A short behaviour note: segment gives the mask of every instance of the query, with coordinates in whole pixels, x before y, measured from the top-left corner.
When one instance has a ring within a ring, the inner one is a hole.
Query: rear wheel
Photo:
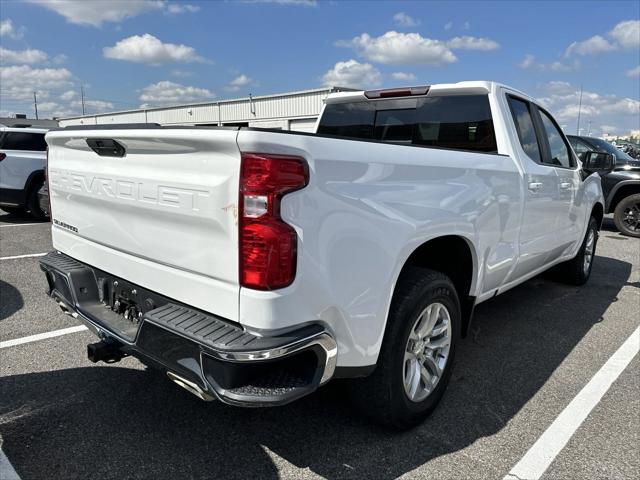
[[[401,278],[392,302],[385,335],[375,371],[369,377],[353,380],[350,385],[352,398],[361,411],[383,425],[399,429],[411,428],[425,419],[435,408],[444,393],[450,377],[457,341],[460,331],[460,306],[455,288],[448,277],[436,271],[411,267]]]
[[[38,193],[44,184],[44,180],[40,180],[35,182],[34,183],[29,191],[27,199],[27,206],[30,212],[33,217],[39,220],[44,220],[47,216],[45,212],[41,209],[39,200]]]
[[[635,194],[624,198],[618,204],[614,212],[614,222],[619,231],[625,235],[635,237],[640,237],[640,194]]]

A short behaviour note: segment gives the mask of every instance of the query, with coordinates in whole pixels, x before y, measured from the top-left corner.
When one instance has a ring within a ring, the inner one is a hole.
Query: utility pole
[[[580,95],[579,100],[579,109],[578,114],[577,125],[576,134],[579,135],[580,126],[581,106],[582,99],[583,93],[583,87],[581,83]]]
[[[588,125],[588,129],[587,136],[591,136],[591,130],[592,120],[589,120]]]
[[[84,93],[84,89],[82,84],[81,87],[81,98],[82,114],[84,117],[85,113],[85,108]]]
[[[34,100],[35,118],[36,119],[38,119],[37,100],[37,95],[35,91],[33,93]]]

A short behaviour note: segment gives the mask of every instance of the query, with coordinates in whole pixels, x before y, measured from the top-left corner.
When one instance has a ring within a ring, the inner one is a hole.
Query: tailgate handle
[[[87,145],[96,153],[100,156],[115,157],[124,157],[126,153],[125,147],[114,139],[102,138],[103,139],[95,138],[88,138],[86,141]]]

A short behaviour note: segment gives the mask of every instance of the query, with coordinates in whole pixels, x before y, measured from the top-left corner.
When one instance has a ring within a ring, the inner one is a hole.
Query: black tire
[[[460,304],[454,285],[447,276],[432,270],[410,267],[400,279],[393,298],[385,333],[376,369],[371,375],[365,378],[352,380],[349,384],[350,395],[359,410],[380,424],[394,429],[403,430],[413,427],[420,423],[435,409],[443,394],[450,378],[456,347],[460,333]],[[431,392],[422,401],[412,401],[405,391],[404,380],[405,350],[416,320],[427,307],[438,302],[445,306],[450,316],[451,334],[448,358],[438,382]]]
[[[15,215],[20,215],[24,214],[26,211],[25,207],[19,206],[2,206],[0,209],[6,212],[7,213]]]
[[[31,216],[38,220],[43,220],[47,218],[46,213],[41,209],[38,196],[38,193],[44,184],[44,180],[39,180],[34,182],[29,191],[27,199],[27,207],[30,212]]]
[[[621,200],[616,207],[614,213],[614,221],[617,228],[622,234],[633,237],[640,237],[640,194],[636,194],[625,197]]]
[[[591,217],[581,246],[576,256],[572,259],[559,265],[560,280],[569,284],[579,286],[585,284],[589,279],[595,258],[598,236],[598,223],[594,217]],[[587,254],[587,246],[591,233],[593,233],[593,247],[591,253],[591,258],[587,267],[585,267],[585,257]]]

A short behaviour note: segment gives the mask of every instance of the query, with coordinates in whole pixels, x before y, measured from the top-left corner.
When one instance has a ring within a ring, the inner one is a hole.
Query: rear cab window
[[[497,153],[497,146],[488,95],[461,95],[459,96],[439,96],[408,99],[405,103],[412,103],[410,107],[400,107],[404,102],[397,99],[330,104],[326,106],[318,127],[317,134],[356,139],[361,139],[406,145],[411,145],[489,153]],[[392,108],[396,105],[400,108]]]

